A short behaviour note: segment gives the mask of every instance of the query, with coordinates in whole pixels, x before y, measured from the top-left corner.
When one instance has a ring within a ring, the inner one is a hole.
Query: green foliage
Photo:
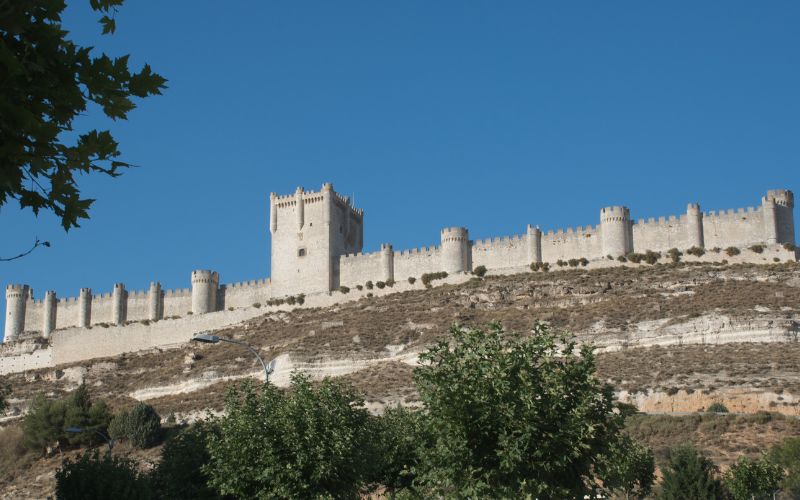
[[[129,55],[113,58],[105,54],[94,55],[92,47],[81,47],[68,38],[69,32],[61,26],[61,17],[67,3],[61,1],[33,0],[25,2],[4,2],[0,19],[0,64],[3,76],[0,98],[0,166],[0,208],[11,199],[17,199],[21,208],[31,208],[36,215],[42,210],[54,212],[65,230],[79,226],[78,220],[89,218],[88,211],[94,200],[81,197],[76,175],[100,173],[115,177],[130,164],[119,160],[118,144],[109,131],[90,130],[80,133],[75,128],[74,120],[96,104],[111,120],[124,119],[135,106],[133,99],[160,94],[167,81],[146,64],[137,72],[130,72],[128,65]],[[122,0],[89,0],[93,9],[104,14],[100,20],[104,34],[114,32],[114,20],[106,14],[122,4]]]
[[[755,253],[759,254],[763,253],[764,249],[765,249],[764,245],[758,244],[749,247],[749,250]]]
[[[673,263],[676,263],[680,262],[682,254],[677,248],[670,248],[666,253],[666,255],[670,258]],[[689,253],[689,251],[686,252]]]
[[[621,255],[617,257],[617,260],[622,263],[627,262],[627,258],[625,256]]]
[[[625,256],[627,260],[633,263],[638,264],[644,259],[644,255],[639,253],[631,252]]]
[[[687,250],[686,251],[687,254],[692,255],[698,257],[702,257],[705,253],[705,249],[701,247],[695,246],[693,246]],[[719,249],[716,250],[719,251]]]
[[[487,272],[487,268],[483,265],[478,265],[472,272],[473,275],[480,277],[484,277]]]
[[[267,300],[267,306],[276,306],[284,304],[292,305],[296,304],[303,305],[305,298],[305,294],[299,294],[299,295],[280,298],[272,298]],[[186,314],[192,314],[190,311]]]
[[[125,411],[121,412],[114,418],[109,426],[109,433],[112,438],[117,439],[128,439],[134,447],[145,449],[153,446],[159,443],[162,436],[161,419],[153,407],[144,403],[139,403],[129,411]]]
[[[387,287],[393,287],[396,283],[397,282],[393,279],[389,279],[385,281]]]
[[[74,462],[69,459],[64,460],[61,467],[55,474],[56,484],[55,495],[58,500],[110,499],[121,500],[148,500],[153,498],[151,483],[147,476],[139,472],[134,461],[121,457],[108,454],[101,454],[97,450],[81,454]]]
[[[796,250],[796,248],[795,244],[791,243],[785,243],[783,246],[783,248],[789,251],[793,251],[792,252]]]
[[[345,286],[341,286],[340,285],[339,290],[342,294],[346,294],[349,293],[350,289],[349,287]]]
[[[771,500],[777,491],[784,476],[784,472],[781,466],[773,463],[764,457],[756,460],[745,457],[740,457],[723,476],[723,483],[734,500]]]
[[[594,464],[618,435],[623,417],[614,413],[612,390],[595,377],[595,358],[590,346],[581,346],[579,355],[573,338],[550,330],[538,322],[532,335],[525,337],[506,331],[498,324],[492,324],[487,331],[452,326],[451,338],[440,341],[420,356],[421,365],[415,370],[415,379],[425,411],[426,432],[430,435],[431,445],[420,449],[415,484],[430,497],[579,498],[595,490],[597,478]]]
[[[666,500],[717,500],[724,497],[721,483],[715,476],[717,469],[711,460],[707,458],[690,445],[682,445],[671,450],[669,464],[662,470],[663,476],[659,498]]]
[[[40,394],[35,397],[23,423],[24,439],[25,444],[29,449],[43,451],[48,447],[66,444],[75,445],[83,445],[96,444],[102,441],[96,432],[105,432],[111,419],[111,415],[104,401],[92,402],[87,387],[83,384],[66,398],[58,400],[48,400],[44,395]],[[85,430],[80,433],[66,433],[68,427],[75,427]]]
[[[373,475],[373,482],[383,485],[390,491],[394,491],[411,488],[415,476],[414,471],[418,464],[418,448],[428,445],[428,439],[425,433],[424,416],[422,412],[398,406],[393,408],[387,408],[382,416],[375,419],[373,434],[377,443],[374,461],[377,467]]]
[[[719,402],[716,402],[711,404],[707,410],[708,412],[717,413],[728,413],[729,411],[727,407],[723,404]]]
[[[8,407],[7,397],[11,394],[11,386],[8,384],[0,384],[0,414],[5,412]]]
[[[207,448],[206,441],[208,433],[213,431],[212,427],[203,423],[197,423],[183,430],[177,435],[166,442],[163,448],[160,461],[153,471],[153,483],[159,497],[174,500],[207,500],[221,498],[216,491],[207,486],[209,477],[201,468],[210,462],[210,455]]]
[[[412,285],[416,282],[416,278],[414,277],[409,277],[408,280],[409,284],[413,284]]]
[[[643,259],[646,263],[650,265],[654,265],[661,257],[661,253],[660,252],[656,252],[649,250],[647,250],[644,255]]]
[[[384,289],[386,285],[383,281],[377,281],[375,284],[376,287],[380,289]]]
[[[368,290],[372,290],[374,287],[373,282],[371,281],[367,281],[365,284],[365,285]]]
[[[740,254],[741,253],[739,249],[739,248],[731,246],[725,249],[725,253],[729,256],[735,256]]]
[[[620,494],[626,498],[644,498],[650,494],[655,478],[655,461],[653,453],[648,447],[636,441],[625,434],[621,434],[611,447],[607,455],[603,456],[599,463],[599,472],[604,488],[610,492]]]
[[[571,267],[577,267],[580,263],[581,262],[577,259],[573,258],[568,260],[568,265]]]
[[[530,264],[530,269],[535,272],[537,271],[548,272],[550,267],[550,264],[545,262],[534,262]]]
[[[767,458],[772,462],[781,466],[785,469],[787,474],[781,484],[782,488],[794,498],[800,498],[800,437],[792,437],[785,440],[781,443],[773,446],[768,453]]]
[[[359,489],[365,482],[371,468],[367,461],[370,438],[367,424],[369,417],[362,400],[350,386],[328,379],[314,386],[305,375],[293,374],[291,389],[285,393],[266,383],[258,394],[249,383],[230,390],[226,398],[226,415],[214,421],[219,430],[208,435],[208,447],[212,461],[201,469],[210,477],[209,485],[223,494],[241,498],[358,498]]]
[[[448,273],[443,271],[442,272],[426,273],[421,276],[421,280],[426,288],[431,286],[432,281],[446,278],[448,275]]]
[[[568,263],[561,259],[559,259],[556,261],[556,265],[560,267],[563,267],[567,265],[567,264]]]
[[[582,267],[586,267],[588,265],[589,261],[587,258],[583,257],[580,257],[582,258],[578,259],[579,262]]]

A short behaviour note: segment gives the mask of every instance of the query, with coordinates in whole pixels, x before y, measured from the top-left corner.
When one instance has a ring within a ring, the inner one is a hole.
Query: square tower
[[[270,193],[271,279],[274,296],[292,295],[300,293],[329,292],[339,287],[339,257],[344,254],[361,252],[363,244],[363,210],[354,208],[349,199],[336,193],[331,183],[325,183],[320,192],[308,192],[298,187],[294,194],[282,196]]]

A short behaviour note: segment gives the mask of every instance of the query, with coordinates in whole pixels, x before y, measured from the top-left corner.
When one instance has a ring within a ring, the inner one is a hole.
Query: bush
[[[58,500],[108,499],[129,500],[143,500],[153,498],[152,484],[146,475],[139,472],[135,462],[131,459],[105,454],[101,455],[97,450],[79,455],[74,462],[66,458],[55,474],[56,485],[54,494]]]
[[[256,302],[251,305],[256,308],[261,308],[262,306],[262,304],[258,302]]]
[[[359,291],[362,291],[364,287],[362,286],[364,285],[356,285],[356,289]]]
[[[682,254],[677,248],[672,248],[666,252],[667,256],[670,258],[673,263],[677,263],[680,262]],[[689,253],[689,251],[686,252]]]
[[[711,460],[707,458],[690,445],[683,445],[671,450],[668,465],[662,471],[663,476],[659,498],[666,500],[684,500],[688,498],[700,500],[706,499],[713,500],[724,498],[723,488],[719,480],[715,477],[717,469]]]
[[[60,447],[65,444],[76,445],[98,444],[102,440],[95,431],[105,432],[111,419],[111,415],[104,401],[92,402],[87,387],[83,384],[65,398],[58,400],[48,400],[41,394],[37,395],[34,399],[23,423],[24,441],[27,448],[44,452],[49,447]],[[75,427],[85,430],[80,433],[67,433],[66,428]]]
[[[112,438],[117,439],[126,439],[130,441],[133,446],[142,449],[146,449],[159,443],[162,436],[161,419],[153,407],[144,403],[139,403],[130,410],[121,412],[114,418],[109,426],[109,433]]]
[[[568,260],[568,265],[571,267],[576,267],[578,266],[580,262],[578,259],[573,258]]]
[[[163,448],[160,461],[156,466],[153,472],[153,480],[154,486],[160,498],[179,500],[206,500],[222,498],[214,490],[207,486],[209,477],[201,468],[210,462],[210,457],[206,444],[207,433],[211,432],[210,426],[201,423],[190,426],[166,442]]]
[[[393,279],[389,279],[385,281],[387,287],[392,287],[395,285],[396,281]]]
[[[484,277],[487,271],[487,269],[484,265],[480,265],[475,268],[472,273],[476,276],[480,277]]]
[[[785,243],[783,246],[784,249],[789,251],[794,252],[796,249],[796,245],[792,243]]]
[[[372,474],[371,482],[385,486],[390,491],[395,491],[411,487],[415,477],[414,470],[418,465],[419,459],[418,448],[429,444],[430,439],[425,430],[425,416],[421,411],[417,411],[403,407],[399,406],[392,408],[387,408],[381,417],[377,417],[373,422],[374,429],[373,434],[376,445],[374,464],[375,468]]]
[[[346,294],[350,292],[350,288],[346,286],[341,286],[340,285],[339,290],[342,294]]]
[[[530,269],[533,271],[541,271],[545,272],[549,271],[550,265],[549,263],[543,262],[535,262],[530,264]]]
[[[725,249],[725,253],[730,257],[735,256],[740,254],[740,252],[739,248],[732,246]]]
[[[622,263],[627,262],[627,258],[625,256],[621,255],[617,257],[617,260]]]
[[[365,287],[369,290],[371,290],[375,287],[374,286],[372,281],[368,281],[365,283]]]
[[[585,267],[588,265],[589,261],[589,260],[584,257],[583,257],[579,259],[579,262],[581,266]]]
[[[633,263],[637,264],[641,263],[645,256],[642,254],[634,252],[630,253],[626,255],[627,260]]]
[[[556,261],[556,265],[560,267],[563,267],[567,265],[567,264],[568,263],[561,259],[559,259]]]
[[[686,251],[687,254],[692,255],[698,257],[702,257],[705,253],[705,249],[701,247],[695,246],[693,246],[687,250]],[[715,253],[719,253],[719,249],[717,248]]]
[[[654,265],[661,257],[661,255],[659,252],[655,252],[648,249],[644,255],[643,259],[646,263],[650,265]]]
[[[765,249],[764,245],[758,244],[749,247],[749,250],[755,253],[759,254],[763,253],[764,249]]]
[[[384,289],[386,285],[383,281],[377,281],[375,284],[375,286],[379,289]]]
[[[604,489],[612,493],[618,493],[611,498],[645,498],[650,494],[655,478],[655,461],[653,453],[648,447],[636,441],[627,435],[623,433],[613,444],[610,450],[599,461],[598,468]]]
[[[707,410],[708,412],[715,413],[728,413],[729,411],[725,405],[719,402],[714,402],[716,403],[711,404]]]
[[[745,457],[740,457],[724,475],[723,481],[733,500],[767,499],[772,497],[778,490],[784,475],[784,471],[782,467],[769,461],[765,457],[755,460]]]
[[[768,452],[767,457],[770,461],[783,467],[787,473],[782,482],[782,488],[793,498],[800,498],[800,437],[791,437],[784,440],[782,443],[774,445]]]
[[[216,431],[208,434],[207,445],[211,461],[200,469],[209,476],[209,485],[223,495],[238,498],[358,498],[360,488],[365,485],[371,466],[369,461],[372,442],[368,426],[369,414],[363,405],[363,401],[351,386],[329,379],[313,385],[307,375],[293,374],[290,391],[281,390],[270,384],[261,385],[257,392],[249,382],[231,389],[226,396],[225,415],[213,421]]]
[[[431,282],[435,280],[446,278],[448,276],[447,272],[441,271],[443,272],[426,273],[422,275],[421,279],[426,288],[431,286]]]
[[[412,285],[416,282],[416,278],[414,277],[408,277],[408,283]]]
[[[431,436],[430,443],[419,447],[419,465],[413,469],[418,474],[413,485],[423,498],[582,498],[591,491],[598,478],[594,465],[620,433],[623,418],[614,412],[613,392],[595,376],[594,355],[590,346],[577,347],[574,338],[550,330],[539,322],[530,337],[504,331],[499,324],[491,324],[488,331],[454,326],[448,339],[441,340],[420,356],[420,363],[414,374],[426,417],[425,429]]]
[[[300,294],[296,296],[296,300],[297,304],[302,305],[304,304],[305,300],[305,294]]]

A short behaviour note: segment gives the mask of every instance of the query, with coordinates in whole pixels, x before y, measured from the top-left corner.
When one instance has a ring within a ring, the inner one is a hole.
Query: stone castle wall
[[[4,343],[27,332],[39,332],[44,338],[57,330],[88,331],[88,327],[114,325],[115,331],[164,319],[218,313],[223,319],[228,312],[266,303],[272,298],[301,294],[327,294],[343,285],[351,288],[369,281],[406,281],[411,277],[420,278],[423,274],[444,271],[452,275],[471,271],[481,265],[494,272],[525,269],[532,263],[585,258],[593,262],[606,261],[631,252],[682,250],[695,246],[708,248],[745,247],[758,244],[776,246],[794,244],[793,193],[787,190],[769,190],[759,207],[704,213],[697,204],[689,204],[684,214],[634,222],[627,207],[611,206],[600,209],[598,225],[543,232],[529,224],[524,234],[472,241],[465,227],[447,227],[440,232],[439,245],[399,251],[384,243],[378,252],[362,253],[364,211],[353,206],[351,200],[336,193],[331,184],[324,184],[319,192],[297,189],[293,195],[281,196],[271,193],[269,228],[271,234],[272,278],[220,285],[218,273],[208,270],[192,271],[190,289],[162,290],[159,283],[152,283],[148,290],[126,291],[123,284],[116,284],[111,292],[93,295],[90,289],[82,289],[78,297],[56,299],[52,292],[37,300],[28,285],[9,285],[6,290],[7,305]],[[101,329],[90,336],[103,335]]]

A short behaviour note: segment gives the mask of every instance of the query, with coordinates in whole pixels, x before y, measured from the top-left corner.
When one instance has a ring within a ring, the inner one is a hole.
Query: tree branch
[[[37,248],[41,246],[48,247],[52,245],[47,241],[40,241],[37,236],[34,244],[32,248],[25,252],[13,257],[7,258],[0,258],[0,262],[5,262],[15,260],[28,255],[34,251]]]

